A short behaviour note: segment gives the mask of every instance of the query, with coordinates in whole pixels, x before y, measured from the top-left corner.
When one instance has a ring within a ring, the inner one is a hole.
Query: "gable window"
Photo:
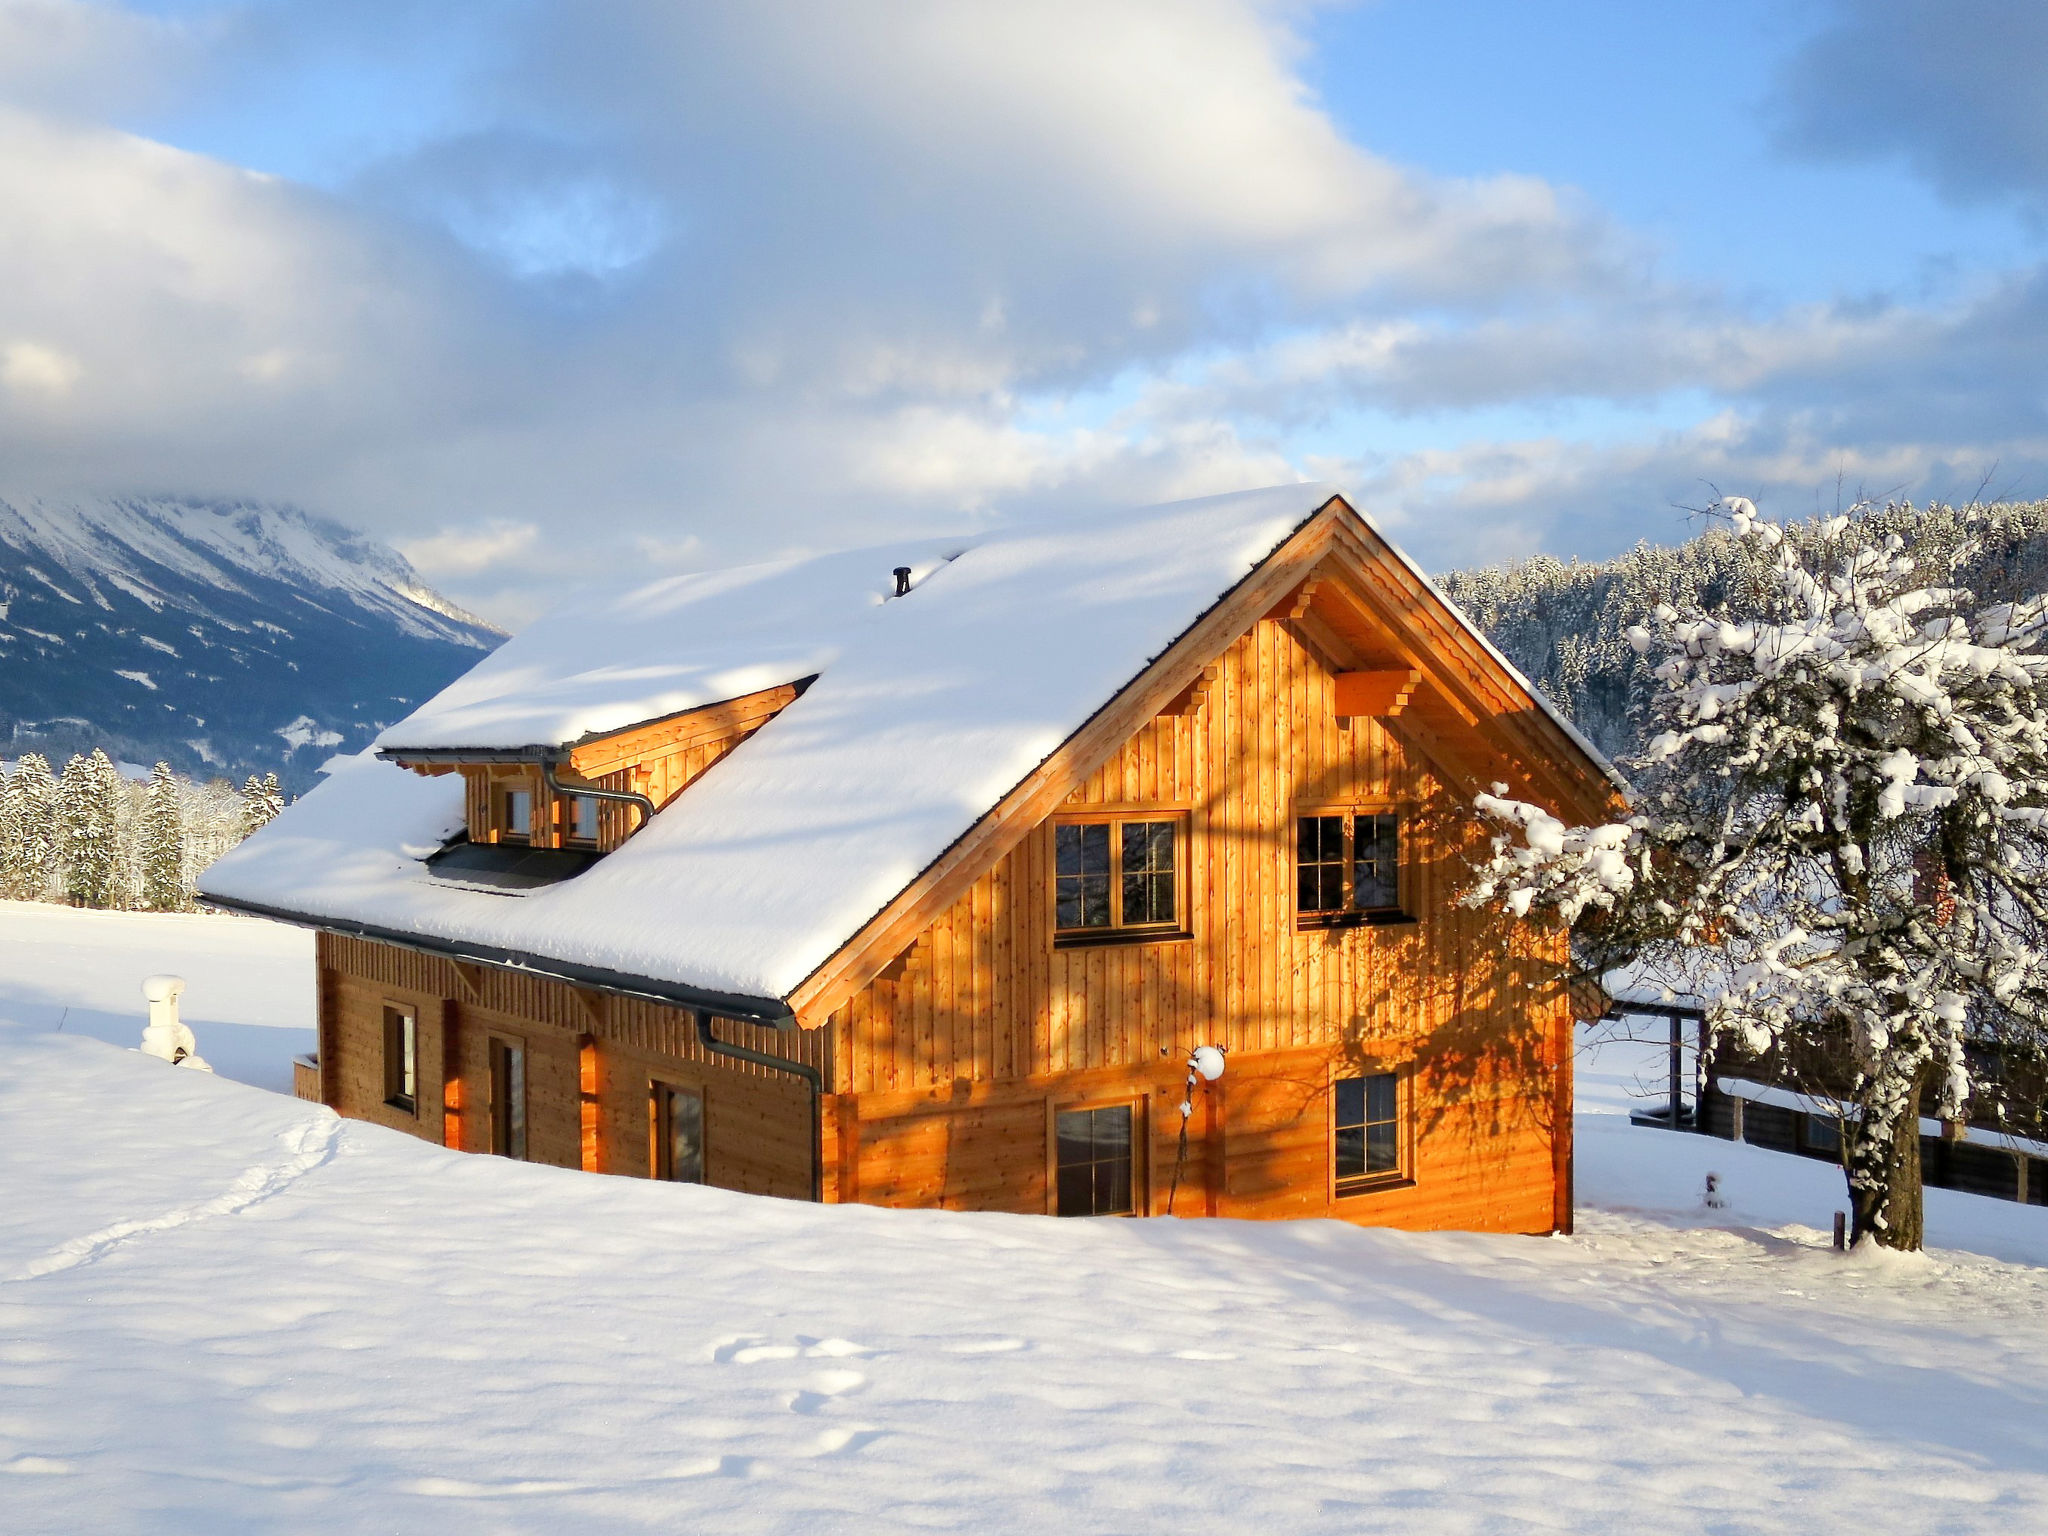
[[[501,837],[508,841],[527,841],[531,839],[533,792],[524,788],[508,788],[500,791]]]
[[[525,1160],[528,1154],[527,1115],[526,1054],[522,1043],[492,1036],[489,1044],[491,1149],[495,1154],[518,1160]]]
[[[1133,1213],[1133,1105],[1125,1104],[1058,1111],[1055,1116],[1056,1166],[1055,1209],[1058,1216],[1126,1215]]]
[[[1404,915],[1401,890],[1401,817],[1396,812],[1318,813],[1296,819],[1297,913],[1305,922],[1320,923],[1395,919]]]
[[[1154,816],[1065,821],[1055,824],[1055,930],[1061,940],[1132,933],[1177,933],[1181,927],[1180,873],[1183,864],[1184,820]]]
[[[705,1182],[704,1129],[704,1106],[701,1092],[656,1081],[652,1090],[652,1177],[666,1181],[696,1183]]]
[[[417,1020],[412,1010],[387,1005],[383,1011],[383,1053],[385,1101],[389,1106],[410,1114],[417,1114]]]
[[[1389,1072],[1338,1079],[1334,1085],[1334,1172],[1338,1194],[1400,1180],[1402,1173],[1402,1147],[1399,1076]]]

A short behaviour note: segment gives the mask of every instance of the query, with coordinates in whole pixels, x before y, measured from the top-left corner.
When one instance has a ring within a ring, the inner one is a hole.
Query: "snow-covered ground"
[[[188,980],[180,1011],[197,1035],[200,1053],[218,1073],[261,1087],[291,1093],[293,1056],[315,1049],[314,943],[310,932],[274,923],[222,915],[89,911],[51,904],[0,900],[0,1020],[131,1046],[138,1043],[147,1015],[140,982],[154,973],[179,974]]]
[[[38,1014],[0,1034],[0,1528],[8,1532],[645,1531],[2035,1532],[2048,1517],[2048,1211],[1930,1191],[1930,1256],[1837,1256],[1826,1245],[1840,1177],[1816,1163],[1627,1125],[1624,1108],[1638,1072],[1655,1092],[1656,1048],[1608,1047],[1584,1066],[1576,1238],[1409,1236],[1327,1223],[1103,1222],[825,1208],[466,1157],[82,1037]],[[251,973],[223,940],[216,979],[187,940],[182,965],[196,999]],[[53,1002],[68,984],[54,977],[28,995],[19,957],[0,959],[11,995]],[[91,1012],[139,1009],[81,976]],[[1729,1207],[1700,1208],[1707,1171],[1722,1174]],[[278,1003],[276,979],[244,994],[265,1019]]]

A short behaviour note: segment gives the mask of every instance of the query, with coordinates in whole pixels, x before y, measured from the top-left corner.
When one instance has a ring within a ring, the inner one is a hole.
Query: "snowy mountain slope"
[[[165,758],[189,772],[277,771],[299,788],[332,752],[356,747],[473,664],[503,635],[424,586],[401,555],[348,529],[284,506],[174,499],[61,500],[8,496],[0,507],[0,752],[67,751],[98,744],[134,760]]]

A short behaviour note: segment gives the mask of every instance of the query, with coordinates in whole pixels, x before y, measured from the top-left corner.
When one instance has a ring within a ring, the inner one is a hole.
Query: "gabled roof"
[[[1328,486],[1296,485],[1135,510],[1113,510],[966,539],[898,545],[655,582],[584,599],[533,625],[375,744],[385,750],[550,748],[814,673],[811,688],[583,876],[516,897],[454,887],[431,878],[423,862],[463,825],[462,781],[421,778],[368,754],[349,763],[202,877],[202,894],[217,902],[764,1018],[830,1008],[820,977],[864,956],[856,943],[885,914],[910,917],[945,895],[942,874],[968,865],[999,839],[1001,812],[1028,810],[1055,790],[1053,768],[1128,734],[1112,704],[1147,715],[1250,622],[1309,571],[1343,518],[1379,541]],[[1438,595],[1433,601],[1473,654],[1493,657],[1501,683],[1550,721],[1582,777],[1611,771]],[[913,567],[912,592],[892,598],[894,565]],[[1293,538],[1322,511],[1319,544]]]

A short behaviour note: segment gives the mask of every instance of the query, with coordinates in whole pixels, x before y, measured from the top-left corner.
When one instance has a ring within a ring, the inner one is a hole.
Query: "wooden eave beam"
[[[654,758],[727,739],[759,728],[802,694],[803,686],[791,682],[654,721],[639,724],[576,744],[568,752],[569,766],[580,776],[593,780]]]
[[[1177,639],[1156,661],[1104,705],[1041,764],[787,996],[802,1027],[818,1026],[952,905],[978,876],[1056,809],[1124,742],[1192,683],[1231,644],[1309,577],[1349,508],[1333,497],[1272,555]]]
[[[1400,715],[1422,680],[1420,669],[1410,668],[1340,671],[1334,677],[1334,710],[1339,716],[1389,718]]]

